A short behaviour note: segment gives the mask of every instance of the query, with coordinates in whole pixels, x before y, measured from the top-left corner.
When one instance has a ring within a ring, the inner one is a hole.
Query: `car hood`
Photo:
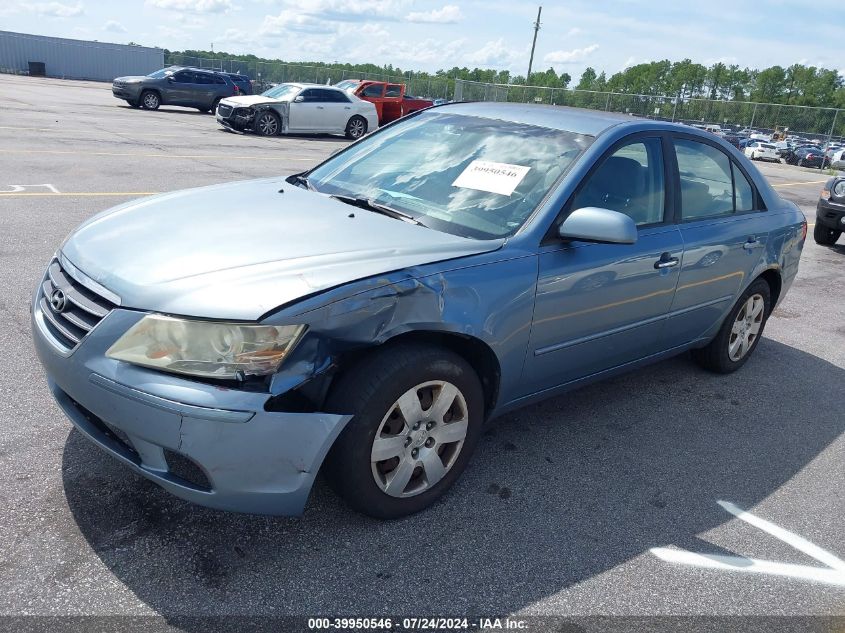
[[[62,247],[62,255],[85,274],[119,296],[124,307],[189,316],[252,321],[271,310],[304,297],[352,281],[414,266],[496,250],[504,241],[469,240],[357,208],[288,183],[279,177],[179,191],[133,201],[94,216],[70,235]]]
[[[251,106],[263,103],[279,103],[279,100],[260,95],[241,95],[243,96],[229,97],[225,98],[220,102],[236,107],[242,107]]]
[[[113,79],[113,82],[133,82],[142,81],[149,78],[145,76],[124,76]]]

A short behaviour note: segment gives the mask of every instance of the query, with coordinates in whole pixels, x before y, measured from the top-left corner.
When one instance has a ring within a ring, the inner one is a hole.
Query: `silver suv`
[[[240,91],[236,84],[224,73],[195,68],[171,66],[157,71],[146,76],[136,76],[118,77],[113,81],[112,92],[115,97],[126,101],[133,107],[141,107],[155,111],[161,105],[174,105],[195,108],[203,112],[213,112],[222,98],[238,95]]]

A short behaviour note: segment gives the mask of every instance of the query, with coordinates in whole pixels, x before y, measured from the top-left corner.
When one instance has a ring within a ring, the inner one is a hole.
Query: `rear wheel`
[[[152,91],[144,91],[141,96],[141,103],[144,108],[150,110],[157,110],[160,105],[160,97],[156,92]]]
[[[254,132],[262,136],[273,136],[278,134],[280,130],[280,121],[278,116],[273,112],[268,109],[257,114],[254,121]]]
[[[356,114],[355,116],[351,117],[347,124],[345,133],[347,138],[357,140],[366,134],[368,125],[366,119]]]
[[[217,109],[221,100],[220,98],[216,98],[213,102],[211,110],[211,115],[216,115]]]
[[[831,229],[820,224],[816,223],[813,234],[814,240],[817,244],[827,246],[833,245],[838,240],[842,233],[842,231]]]
[[[333,446],[326,460],[324,471],[331,486],[353,509],[373,517],[391,519],[417,512],[429,506],[449,489],[463,471],[479,438],[484,412],[483,392],[477,375],[463,358],[446,349],[418,344],[398,344],[376,352],[342,376],[328,398],[327,407],[329,411],[355,414]]]
[[[737,370],[746,362],[756,348],[761,336],[771,309],[771,291],[767,281],[757,278],[739,298],[723,323],[716,337],[705,348],[693,350],[693,357],[704,368],[717,373],[729,373]]]

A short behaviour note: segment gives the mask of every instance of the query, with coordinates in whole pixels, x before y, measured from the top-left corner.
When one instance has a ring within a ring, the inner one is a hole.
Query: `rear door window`
[[[386,86],[385,97],[400,97],[402,89],[401,85],[397,84],[389,84]]]
[[[678,164],[681,200],[681,214],[683,220],[692,220],[734,214],[733,180],[731,162],[727,155],[711,145],[686,139],[673,139]]]

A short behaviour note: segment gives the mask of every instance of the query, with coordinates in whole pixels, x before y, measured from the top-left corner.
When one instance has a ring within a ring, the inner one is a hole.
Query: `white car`
[[[747,144],[744,150],[744,154],[752,160],[762,160],[780,162],[780,156],[777,148],[774,144],[758,141]]]
[[[259,95],[237,96],[221,100],[216,111],[217,121],[226,128],[240,132],[251,131],[264,136],[292,133],[319,133],[342,134],[353,140],[360,138],[378,127],[378,117],[374,104],[362,100],[335,87],[317,84],[285,83],[274,87]]]
[[[840,149],[832,154],[830,158],[831,167],[838,169],[845,169],[845,149]]]

